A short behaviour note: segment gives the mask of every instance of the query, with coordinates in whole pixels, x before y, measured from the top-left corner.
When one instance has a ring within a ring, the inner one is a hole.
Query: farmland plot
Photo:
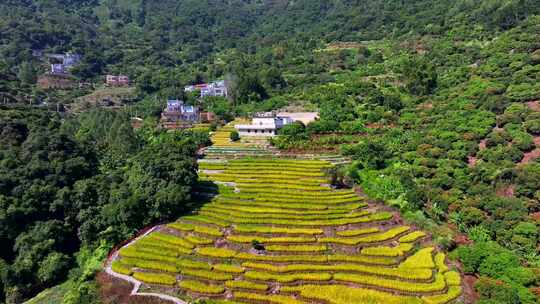
[[[208,162],[200,163],[200,169],[216,172],[203,175],[205,179],[229,183],[230,187],[221,186],[221,193],[193,215],[180,218],[177,222],[161,226],[153,232],[119,251],[119,257],[113,264],[113,270],[119,273],[130,275],[151,287],[167,288],[180,297],[188,299],[207,298],[227,300],[233,303],[332,303],[339,304],[372,303],[450,303],[461,295],[461,275],[448,266],[445,255],[429,244],[429,236],[397,220],[392,212],[381,210],[350,190],[335,190],[325,185],[324,170],[331,166],[328,162],[315,160],[296,160],[257,158],[233,160],[217,164]]]

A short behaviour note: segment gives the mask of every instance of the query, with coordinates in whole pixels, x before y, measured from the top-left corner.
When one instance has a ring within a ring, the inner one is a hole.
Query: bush
[[[452,251],[452,256],[460,259],[463,264],[464,272],[469,273],[475,273],[479,271],[480,266],[484,259],[493,254],[504,252],[504,249],[500,247],[497,243],[489,241],[491,242],[480,242],[473,245],[465,246],[458,247],[453,253]]]
[[[265,250],[265,247],[257,240],[253,239],[251,242],[252,248],[254,248],[256,250]]]
[[[306,132],[306,128],[304,124],[303,123],[299,121],[295,121],[295,122],[288,124],[284,126],[279,130],[278,135],[287,136],[289,139],[294,140],[305,140],[309,138],[309,136]]]
[[[306,130],[308,134],[313,134],[330,133],[339,130],[339,124],[337,121],[321,120],[319,121],[314,121],[310,123],[306,126]]]
[[[520,263],[517,256],[512,253],[508,252],[502,252],[498,254],[491,254],[486,257],[481,263],[478,270],[481,275],[487,276],[499,279],[504,276],[505,272],[509,269],[519,267]]]
[[[239,133],[235,130],[234,130],[230,132],[230,140],[234,142],[239,141],[240,139]]]
[[[474,287],[481,297],[482,300],[490,299],[496,301],[495,303],[516,304],[520,303],[519,297],[516,289],[513,288],[508,284],[501,281],[488,278],[482,276],[476,283]]]
[[[525,122],[525,127],[528,132],[533,134],[538,135],[540,134],[540,119],[535,119],[537,120],[530,120]]]

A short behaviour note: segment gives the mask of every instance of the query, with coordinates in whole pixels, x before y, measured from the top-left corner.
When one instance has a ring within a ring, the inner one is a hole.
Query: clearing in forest
[[[323,303],[349,304],[360,303],[450,303],[461,295],[461,279],[459,273],[450,269],[446,262],[445,254],[432,247],[426,234],[396,220],[392,212],[386,211],[360,197],[352,190],[336,190],[326,186],[325,170],[332,164],[318,160],[295,160],[263,158],[245,158],[219,162],[200,162],[201,178],[219,182],[220,194],[194,214],[180,218],[177,222],[159,226],[150,233],[121,249],[111,268],[116,272],[130,276],[144,283],[146,291],[170,294],[182,299],[210,298],[225,301],[220,303],[275,303],[280,304]]]

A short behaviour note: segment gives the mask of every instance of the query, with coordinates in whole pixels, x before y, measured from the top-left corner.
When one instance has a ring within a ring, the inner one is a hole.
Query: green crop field
[[[188,300],[207,297],[232,300],[236,303],[327,303],[344,304],[369,303],[451,303],[461,295],[461,275],[448,265],[446,255],[435,248],[420,244],[429,244],[429,235],[410,226],[397,224],[394,213],[380,210],[352,190],[334,190],[326,185],[325,170],[331,166],[329,162],[319,161],[255,158],[230,160],[218,163],[201,163],[201,170],[210,170],[200,178],[212,181],[233,183],[230,187],[220,186],[220,194],[202,207],[194,214],[180,218],[176,222],[161,226],[150,234],[121,249],[111,268],[116,272],[135,277],[147,285],[173,289]]]

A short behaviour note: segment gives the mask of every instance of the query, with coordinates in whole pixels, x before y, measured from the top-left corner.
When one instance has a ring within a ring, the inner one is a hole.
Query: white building
[[[228,90],[226,84],[224,80],[218,80],[220,81],[215,81],[208,84],[205,83],[201,84],[186,86],[184,90],[188,92],[200,91],[200,98],[209,97],[228,97]]]
[[[319,117],[317,112],[302,112],[290,113],[284,112],[276,114],[272,111],[267,113],[257,113],[252,120],[252,123],[248,125],[237,125],[235,126],[240,136],[247,136],[270,137],[277,135],[277,131],[286,125],[296,121],[300,121],[306,125],[310,122],[315,121]]]
[[[279,117],[288,117],[292,119],[294,121],[299,121],[303,123],[306,127],[309,123],[319,119],[319,113],[317,112],[280,112],[276,115]]]
[[[53,59],[58,62],[59,61],[63,63],[55,63],[51,64],[51,74],[67,74],[73,67],[79,63],[82,57],[78,54],[72,53],[67,53],[63,54],[47,54],[48,59]]]

